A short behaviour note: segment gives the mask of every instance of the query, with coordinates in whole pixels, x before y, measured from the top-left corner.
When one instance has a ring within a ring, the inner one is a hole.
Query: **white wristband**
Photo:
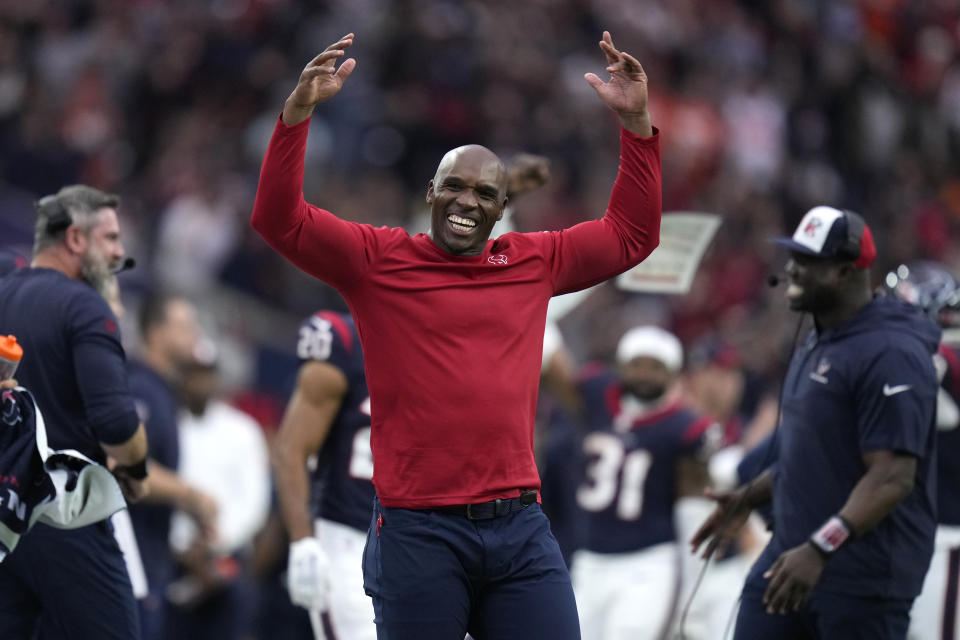
[[[830,518],[823,526],[811,535],[810,541],[815,547],[828,556],[834,554],[851,536],[851,530],[847,523],[838,514]]]

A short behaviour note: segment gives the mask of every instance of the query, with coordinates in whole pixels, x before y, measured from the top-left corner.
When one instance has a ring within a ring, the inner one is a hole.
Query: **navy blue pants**
[[[372,597],[379,640],[462,640],[467,630],[477,640],[579,640],[580,634],[575,601],[568,571],[546,517],[537,503],[504,517],[472,521],[462,516],[437,512],[386,508],[376,502],[363,560],[365,592]]]
[[[743,589],[734,640],[765,640],[773,637],[779,640],[902,640],[906,638],[912,601],[865,597],[825,592],[819,586],[815,588],[803,610],[789,615],[768,614],[762,600],[769,581],[761,576],[776,561],[777,555],[768,546],[750,571]]]
[[[140,633],[137,608],[123,557],[106,520],[80,529],[62,530],[38,524],[22,538],[13,552],[0,566],[0,639],[15,640],[32,638],[128,640],[138,638]]]
[[[248,637],[254,628],[256,613],[256,588],[247,575],[241,574],[201,602],[189,607],[168,606],[162,637],[171,640],[234,640]]]
[[[176,568],[168,540],[169,527],[161,528],[145,533],[137,528],[137,521],[134,520],[135,531],[149,590],[147,595],[138,601],[141,630],[140,640],[163,640],[167,607],[166,596],[166,589],[173,580]]]

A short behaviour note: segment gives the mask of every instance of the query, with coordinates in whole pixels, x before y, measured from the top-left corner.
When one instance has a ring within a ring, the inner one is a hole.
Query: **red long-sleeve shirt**
[[[644,139],[621,129],[621,164],[605,217],[558,232],[509,233],[488,242],[481,255],[455,256],[442,251],[426,234],[409,235],[405,230],[352,223],[305,202],[302,193],[308,121],[291,127],[278,122],[263,163],[252,219],[253,226],[271,246],[304,271],[330,284],[342,294],[354,315],[364,351],[366,375],[372,403],[372,441],[375,489],[383,506],[415,509],[516,497],[522,490],[539,488],[540,482],[534,459],[533,431],[546,311],[549,297],[600,283],[642,261],[658,244],[661,209],[659,135]]]

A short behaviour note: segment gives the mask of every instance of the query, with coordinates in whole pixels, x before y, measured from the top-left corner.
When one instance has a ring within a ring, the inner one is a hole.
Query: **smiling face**
[[[833,260],[812,257],[798,252],[791,252],[791,257],[785,268],[788,280],[787,296],[791,310],[816,313],[827,312],[837,307],[843,295],[842,277],[847,265]]]
[[[503,164],[494,153],[482,146],[469,145],[449,151],[441,161],[434,179],[429,183],[426,200],[431,206],[431,233],[433,241],[443,250],[454,255],[478,255],[482,252],[494,225],[502,216],[506,199],[507,175]]]

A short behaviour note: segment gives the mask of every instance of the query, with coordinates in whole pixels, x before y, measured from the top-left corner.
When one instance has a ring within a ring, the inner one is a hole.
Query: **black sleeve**
[[[920,350],[898,345],[890,345],[879,351],[870,361],[856,382],[854,394],[857,411],[859,436],[861,451],[889,450],[903,452],[922,458],[926,455],[929,432],[933,428],[938,383],[931,355]]]

